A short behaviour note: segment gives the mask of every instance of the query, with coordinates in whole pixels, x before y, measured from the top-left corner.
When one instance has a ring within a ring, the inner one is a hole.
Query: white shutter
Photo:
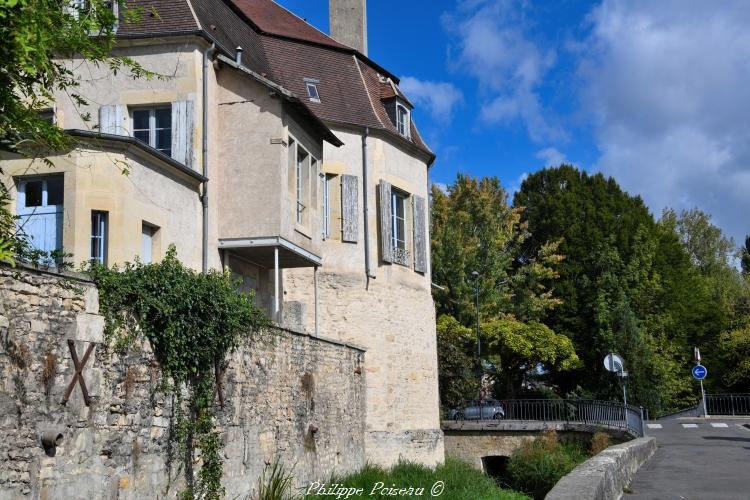
[[[123,122],[125,115],[125,107],[120,105],[104,105],[99,108],[99,131],[103,133],[119,135],[127,135],[125,132],[125,127],[123,126]]]
[[[381,256],[382,260],[389,263],[393,263],[392,234],[391,199],[392,191],[391,184],[381,180],[379,184],[380,225],[381,241]]]
[[[171,155],[173,159],[182,163],[188,167],[193,169],[193,147],[194,107],[193,101],[176,101],[172,103],[172,136]]]
[[[427,268],[426,255],[425,201],[423,197],[413,195],[413,231],[414,235],[413,239],[414,245],[414,270],[421,273],[425,273]]]
[[[342,212],[342,241],[356,243],[358,239],[358,177],[353,175],[342,175],[341,180]]]

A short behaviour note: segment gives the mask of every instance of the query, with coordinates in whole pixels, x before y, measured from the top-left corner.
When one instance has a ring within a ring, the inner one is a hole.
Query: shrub
[[[506,470],[511,487],[531,495],[536,499],[542,499],[561,478],[586,459],[586,455],[578,444],[560,444],[554,431],[545,431],[543,435],[531,441],[525,443],[509,459]]]
[[[603,432],[596,432],[592,437],[590,443],[590,447],[589,447],[591,455],[596,455],[610,446],[610,439],[609,435]]]

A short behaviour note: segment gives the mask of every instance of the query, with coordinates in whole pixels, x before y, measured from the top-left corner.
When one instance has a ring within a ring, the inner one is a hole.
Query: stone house
[[[90,101],[83,109],[61,92],[46,112],[76,140],[73,149],[48,157],[52,165],[0,153],[5,182],[14,194],[13,205],[34,245],[44,250],[65,249],[77,264],[93,259],[110,266],[139,258],[143,263],[158,260],[173,243],[181,260],[195,269],[228,268],[279,324],[366,348],[366,456],[369,461],[387,465],[401,458],[433,464],[443,460],[443,439],[439,424],[434,310],[431,294],[428,212],[428,170],[434,158],[412,119],[413,105],[398,87],[398,78],[367,57],[366,0],[330,0],[330,37],[271,0],[134,0],[127,5],[143,8],[138,24],[119,23],[116,54],[129,56],[167,78],[138,80],[75,60],[64,61],[82,77],[79,93]]]

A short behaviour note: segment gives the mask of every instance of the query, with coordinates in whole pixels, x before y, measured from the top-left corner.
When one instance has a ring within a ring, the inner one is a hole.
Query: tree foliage
[[[510,207],[507,202],[507,194],[497,178],[484,178],[480,180],[459,174],[445,194],[434,186],[432,190],[432,252],[433,278],[443,289],[433,291],[438,313],[452,316],[467,326],[475,320],[475,280],[472,276],[473,271],[479,272],[480,309],[483,320],[496,319],[508,314],[523,320],[539,319],[545,311],[558,303],[553,294],[544,284],[557,275],[555,268],[561,257],[556,253],[557,244],[546,242],[533,252],[521,255],[520,248],[529,236],[526,226],[521,223],[521,209]]]
[[[482,330],[488,343],[489,358],[495,362],[507,396],[511,398],[515,397],[526,375],[540,367],[547,370],[566,371],[577,367],[581,364],[572,342],[567,336],[555,334],[548,326],[532,321],[526,323],[510,319],[501,319],[483,325]]]
[[[471,329],[462,325],[453,317],[446,315],[441,315],[437,320],[436,330],[437,334],[438,378],[441,402],[444,407],[449,408],[458,407],[472,392],[476,392],[478,384],[473,369],[476,364],[476,357],[472,356],[476,348],[475,334]]]

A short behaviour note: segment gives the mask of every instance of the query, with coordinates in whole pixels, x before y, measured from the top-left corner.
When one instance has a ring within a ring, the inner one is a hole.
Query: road
[[[628,492],[623,496],[623,500],[750,500],[750,419],[712,417],[708,420],[691,418],[648,422],[647,435],[655,437],[658,448],[655,454],[636,474]]]

